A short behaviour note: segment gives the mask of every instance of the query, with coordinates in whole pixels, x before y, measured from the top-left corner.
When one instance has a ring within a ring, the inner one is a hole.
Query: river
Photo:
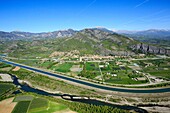
[[[112,104],[96,100],[92,99],[71,99],[67,101],[79,102],[88,104],[99,105],[104,106],[108,106],[121,109],[128,110],[133,110],[139,113],[148,113],[147,111],[141,108],[139,108],[135,106],[119,105]],[[13,80],[13,84],[17,86],[19,86],[22,91],[36,93],[41,95],[50,96],[57,96],[62,98],[63,94],[64,96],[65,94],[50,93],[42,90],[36,89],[32,87],[31,87],[25,83],[24,84],[20,84],[17,77],[15,75],[11,75],[11,76]],[[15,94],[19,93],[21,92],[17,91],[15,92],[13,93]],[[73,96],[72,94],[71,96]]]

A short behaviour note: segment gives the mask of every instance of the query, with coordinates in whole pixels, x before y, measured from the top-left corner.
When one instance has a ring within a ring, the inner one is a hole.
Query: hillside
[[[98,29],[85,29],[80,31],[76,31],[71,35],[63,36],[59,38],[54,37],[44,38],[45,37],[34,38],[30,40],[22,40],[2,41],[0,42],[1,53],[8,53],[10,57],[11,56],[16,57],[25,57],[23,58],[32,57],[32,58],[39,57],[48,57],[54,52],[59,51],[64,52],[75,51],[73,50],[79,51],[80,56],[81,55],[91,54],[104,55],[121,55],[125,56],[129,55],[133,55],[140,50],[140,52],[146,53],[165,54],[170,54],[169,50],[165,50],[164,48],[159,48],[159,47],[141,43],[125,36],[117,34],[117,33],[105,31]]]

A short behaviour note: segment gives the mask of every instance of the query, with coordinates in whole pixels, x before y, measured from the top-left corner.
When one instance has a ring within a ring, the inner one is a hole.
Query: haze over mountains
[[[131,31],[121,30],[115,31],[120,34],[121,34],[135,38],[143,37],[153,39],[163,39],[170,40],[170,30],[160,29],[161,30],[157,29],[148,29],[150,30],[138,31]]]

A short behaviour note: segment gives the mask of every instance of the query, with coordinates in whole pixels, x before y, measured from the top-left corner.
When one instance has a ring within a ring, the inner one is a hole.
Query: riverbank
[[[103,106],[113,107],[114,110],[116,108],[120,109],[129,110],[140,111],[145,111],[145,110],[138,108],[134,106],[130,106],[115,104],[113,104],[106,102],[95,99],[87,98],[89,99],[66,99],[65,101],[63,97],[62,99],[62,95],[66,95],[64,94],[59,94],[49,93],[44,90],[39,90],[37,87],[36,89],[31,87],[27,84],[26,83],[24,84],[20,84],[19,81],[21,82],[21,80],[17,80],[19,79],[13,75],[11,75],[14,81],[12,82],[16,85],[20,87],[19,88],[23,91],[25,91],[22,93],[27,93],[35,95],[36,93],[49,98],[54,97],[61,100],[62,102],[67,101],[73,103],[77,102],[76,103],[78,104],[83,103],[83,105],[86,104],[95,106],[99,106],[100,104],[100,107]],[[76,97],[79,95],[71,95],[70,96]],[[144,112],[140,112],[142,113]]]
[[[113,102],[106,99],[95,98],[91,97],[93,98],[90,97],[90,100],[86,100],[89,101],[91,100],[93,102],[94,101],[98,101],[112,105],[110,104],[115,105],[123,106],[126,105],[134,106],[134,103],[135,102],[131,102],[125,101],[120,103],[116,102]],[[50,92],[42,88],[37,86],[36,89],[42,90],[48,92]],[[166,105],[170,102],[165,103],[167,102],[162,103],[164,102],[160,103],[163,105]],[[57,98],[61,98],[62,97],[56,96],[53,97]],[[26,83],[29,83],[29,86],[34,86],[28,82]],[[51,91],[49,91],[53,94],[55,94],[55,92]],[[140,103],[136,103],[136,104],[135,107],[136,106]],[[132,97],[130,94],[129,97]],[[147,103],[142,103],[145,104],[149,104]],[[161,95],[157,96],[160,97],[160,96]],[[122,95],[117,95],[120,96]],[[139,107],[142,108],[144,107]],[[125,96],[127,96],[126,94]],[[164,94],[163,96],[165,96]],[[148,97],[150,97],[149,95]]]
[[[83,100],[73,101],[76,102],[91,103],[95,104],[110,105],[108,106],[112,105],[118,107],[123,106],[127,109],[126,107],[131,107],[128,109],[137,109],[135,108],[134,107],[137,106],[137,104],[134,106],[134,103],[133,102],[123,101],[119,102],[121,103],[116,102],[112,102],[108,99],[109,100],[105,99],[107,100],[99,98],[95,98],[91,97],[93,98],[90,97],[90,100]],[[39,87],[35,87],[37,88],[33,90],[31,87],[29,89],[29,85],[25,84],[22,85],[24,86],[20,86],[23,91],[27,91],[30,92],[28,91],[35,92],[37,91],[38,94],[41,94],[41,91],[43,95],[50,95],[59,99],[60,98],[61,100],[61,97],[59,96],[55,96],[55,94],[53,93],[51,94],[47,93],[43,93],[46,92],[46,91],[47,90],[43,89],[45,91],[40,90],[39,91]],[[117,96],[121,97],[121,95],[117,95]],[[13,80],[16,82],[16,79]],[[115,95],[111,95],[114,96],[115,96]],[[121,98],[124,99],[126,98]],[[30,85],[32,85],[31,83]],[[129,106],[126,106],[127,105]]]

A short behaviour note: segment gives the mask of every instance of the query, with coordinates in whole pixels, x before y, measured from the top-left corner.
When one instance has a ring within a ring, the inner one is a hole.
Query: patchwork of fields
[[[62,111],[64,113],[68,111],[71,111],[67,106],[60,104],[57,103],[44,98],[31,95],[20,95],[15,97],[7,99],[0,101],[0,113],[51,113],[58,112]],[[8,91],[11,91],[12,88],[14,88],[14,85],[10,83],[0,83],[0,97],[4,97],[4,95],[8,94]]]
[[[68,107],[64,106],[66,105],[59,104],[55,102],[50,101],[44,98],[36,97],[32,95],[19,95],[14,98],[6,99],[2,101],[0,101],[0,112],[5,113],[36,113],[53,113],[57,111],[66,110],[68,110]],[[3,94],[5,94],[14,87],[14,85],[9,83],[0,83],[0,97],[3,97]]]
[[[66,106],[50,101],[44,98],[37,97],[30,95],[22,95],[15,97],[16,98],[12,101],[17,102],[18,102],[14,109],[13,109],[12,113],[51,113],[62,110],[69,109]]]
[[[112,84],[123,84],[127,85],[138,84],[152,83],[150,82],[156,83],[160,83],[163,81],[169,81],[170,79],[169,72],[170,74],[170,63],[169,65],[170,60],[169,58],[163,59],[159,59],[135,60],[117,59],[119,58],[116,59],[111,61],[90,62],[78,62],[74,61],[68,62],[66,61],[58,62],[51,60],[43,60],[45,61],[38,60],[34,61],[18,60],[16,62],[27,64],[26,62],[28,62],[36,67],[48,69],[58,73],[60,73],[71,76],[77,76],[89,79],[92,79],[98,82],[102,82]],[[3,63],[0,67],[7,68],[11,66],[4,64]]]
[[[133,60],[135,61],[130,60],[126,60],[116,59],[111,61],[89,62],[76,62],[76,60],[72,62],[68,62],[64,61],[62,62],[58,62],[51,60],[43,61],[35,61],[33,65],[38,64],[35,66],[42,68],[48,69],[54,71],[62,73],[64,73],[67,75],[77,76],[95,80],[101,82],[101,81],[106,83],[115,84],[141,84],[148,83],[149,81],[147,77],[145,75],[149,73],[150,75],[167,80],[170,80],[170,75],[169,77],[170,69],[170,59],[166,58],[168,59],[162,59],[154,60],[150,59],[146,60]],[[28,61],[20,61],[18,60],[17,62],[24,63]]]
[[[162,78],[169,80],[170,80],[170,59],[162,60],[163,59],[159,60],[145,60],[143,61],[143,65],[141,65],[143,69],[143,71],[149,73],[154,76]]]

